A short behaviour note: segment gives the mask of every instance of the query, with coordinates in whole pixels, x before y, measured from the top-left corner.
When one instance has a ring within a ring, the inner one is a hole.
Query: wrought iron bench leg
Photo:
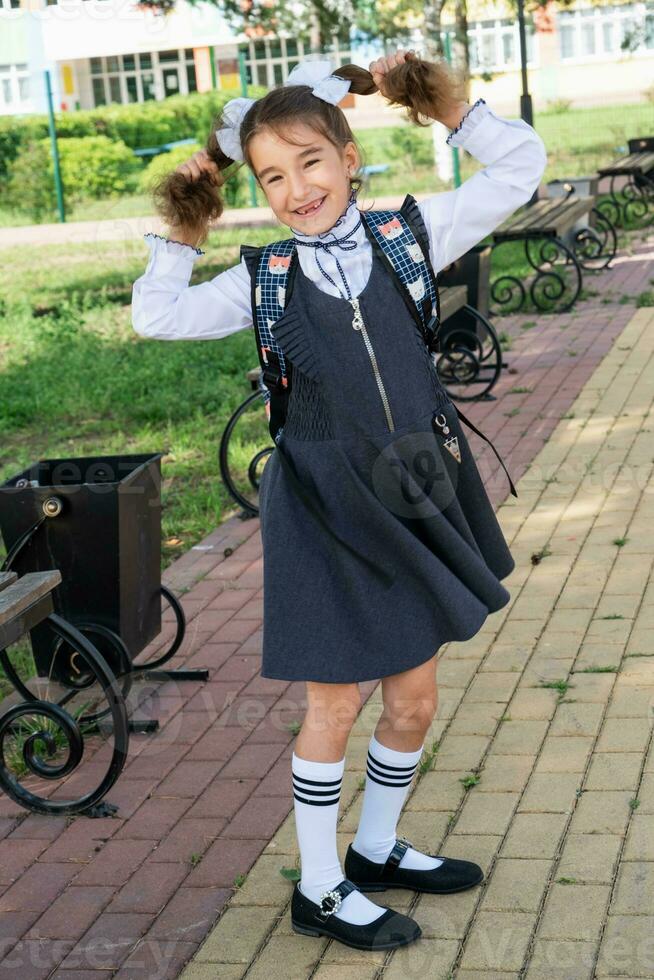
[[[576,256],[559,237],[548,237],[539,239],[525,239],[525,253],[527,260],[536,273],[529,286],[529,295],[535,307],[542,312],[553,312],[560,313],[568,311],[576,302],[582,287],[582,269]],[[565,257],[565,268],[571,267],[573,282],[571,299],[558,308],[556,302],[565,296],[567,285],[565,279],[556,271],[555,264],[559,256]],[[536,242],[541,244],[536,248]]]
[[[47,814],[83,814],[93,816],[116,811],[114,805],[100,802],[121,774],[127,757],[129,741],[127,710],[117,681],[101,654],[75,627],[53,612],[45,619],[55,633],[79,653],[87,670],[92,673],[108,702],[113,734],[113,748],[107,771],[97,788],[79,798],[50,800],[22,786],[20,780],[7,766],[6,739],[10,737],[22,737],[21,754],[28,773],[46,780],[59,780],[71,774],[84,759],[84,727],[94,724],[94,715],[81,715],[75,718],[58,703],[43,701],[26,689],[29,696],[24,702],[14,705],[0,717],[0,787],[12,800],[32,811]],[[52,764],[48,760],[58,749],[53,727],[66,744],[67,754],[63,761]],[[26,730],[23,718],[44,718],[43,729],[35,728],[33,724]],[[1,650],[0,659],[5,666],[8,659],[7,650]]]
[[[597,208],[593,208],[590,213],[594,219],[594,224],[580,230],[574,235],[573,251],[582,268],[587,271],[599,271],[609,267],[617,252],[617,237],[614,225],[608,216]]]

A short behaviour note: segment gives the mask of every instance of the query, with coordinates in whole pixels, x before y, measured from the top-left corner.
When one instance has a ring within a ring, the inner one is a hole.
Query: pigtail
[[[420,126],[430,125],[434,119],[449,115],[456,106],[465,100],[465,87],[462,77],[442,59],[434,62],[422,60],[419,55],[409,52],[405,61],[385,74],[385,96],[391,105],[401,105],[407,107],[409,120]],[[365,95],[378,91],[371,72],[354,65],[344,65],[332,73],[351,80],[350,92]]]
[[[205,147],[206,152],[219,169],[219,174],[206,173],[196,180],[190,181],[182,174],[175,171],[166,174],[152,185],[151,192],[156,212],[172,229],[180,227],[192,235],[199,245],[206,241],[208,233],[208,225],[220,218],[224,210],[224,202],[219,189],[225,182],[241,164],[237,164],[222,151],[216,138],[215,131],[224,126],[220,113],[214,120]]]

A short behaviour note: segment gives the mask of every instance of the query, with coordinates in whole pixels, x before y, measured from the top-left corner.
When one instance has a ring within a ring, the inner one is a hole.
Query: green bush
[[[192,136],[204,144],[214,117],[220,112],[227,101],[241,94],[240,90],[220,90],[171,96],[161,101],[150,100],[146,102],[123,105],[114,104],[89,110],[55,113],[55,125],[60,141],[70,138],[103,135],[114,141],[122,141],[133,149],[157,145]],[[48,136],[48,120],[45,114],[17,118],[0,116],[0,188],[6,179],[9,166],[27,143]],[[266,93],[266,88],[250,86],[248,91],[249,97],[258,98]]]
[[[73,137],[58,142],[61,174],[66,204],[70,205],[88,198],[101,199],[135,191],[135,178],[142,168],[142,163],[122,141],[114,141],[105,136]],[[56,206],[53,165],[49,137],[28,143],[20,152],[10,166],[5,201],[7,205],[29,215],[35,220],[54,215]]]
[[[433,166],[434,162],[433,147],[430,130],[426,131],[421,130],[412,125],[393,127],[389,140],[390,148],[390,154],[393,159],[401,159],[404,165],[413,166]]]

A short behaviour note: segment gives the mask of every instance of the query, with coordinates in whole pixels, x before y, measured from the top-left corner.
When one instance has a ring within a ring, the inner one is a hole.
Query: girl
[[[253,326],[252,286],[262,249],[244,246],[240,263],[201,285],[187,285],[210,222],[224,210],[218,189],[232,163],[247,163],[280,223],[291,228],[299,262],[291,299],[272,332],[294,369],[286,419],[262,476],[259,499],[264,561],[264,618],[261,676],[306,682],[307,710],[292,758],[292,782],[301,871],[291,902],[292,926],[299,933],[332,937],[358,949],[388,949],[414,941],[422,933],[416,921],[370,900],[363,892],[399,886],[439,894],[479,885],[484,875],[475,863],[422,853],[394,832],[437,707],[436,660],[440,645],[473,637],[489,614],[505,605],[510,596],[500,582],[514,566],[451,403],[388,266],[373,246],[356,199],[360,153],[339,102],[348,90],[361,95],[380,91],[391,103],[407,106],[411,120],[423,126],[437,118],[451,130],[446,142],[466,149],[485,166],[458,189],[430,196],[419,204],[409,194],[387,230],[398,236],[402,218],[423,232],[435,274],[487,235],[534,194],[547,162],[542,140],[525,121],[502,119],[481,98],[471,107],[460,99],[461,85],[445,63],[428,63],[412,52],[400,51],[371,63],[369,72],[351,64],[332,70],[329,61],[307,61],[295,67],[285,84],[258,100],[236,99],[227,104],[206,146],[155,189],[157,205],[170,230],[170,238],[146,233],[151,259],[133,289],[133,327],[142,336],[163,339],[214,339]],[[360,823],[342,867],[336,845],[338,807],[348,736],[361,705],[358,682],[380,677],[384,709],[370,741]]]

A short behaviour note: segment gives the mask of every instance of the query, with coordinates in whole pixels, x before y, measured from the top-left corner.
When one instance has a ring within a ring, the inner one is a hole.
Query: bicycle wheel
[[[261,476],[268,458],[274,450],[269,428],[262,391],[258,390],[250,394],[229,419],[222,436],[219,449],[219,465],[221,477],[229,494],[243,510],[243,517],[258,516],[258,495]]]

